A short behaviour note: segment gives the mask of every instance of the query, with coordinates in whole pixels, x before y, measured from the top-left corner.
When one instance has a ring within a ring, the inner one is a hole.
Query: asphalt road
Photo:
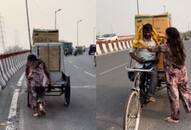
[[[122,130],[124,111],[124,109],[131,91],[130,91],[132,84],[128,79],[124,67],[129,64],[129,58],[128,51],[119,52],[107,55],[99,56],[97,58],[97,66],[96,70],[97,74],[97,79],[96,83],[97,89],[97,97],[96,95],[97,101],[96,110],[97,130]],[[190,122],[191,118],[191,114],[186,114],[184,111],[182,105],[181,108],[180,119],[180,123],[175,125],[174,124],[170,124],[164,121],[164,118],[168,115],[169,111],[169,102],[167,96],[166,89],[161,90],[156,93],[157,101],[154,103],[150,103],[143,108],[139,128],[139,130],[186,130],[191,129],[191,125]],[[189,57],[191,53],[191,41],[186,41],[185,46],[187,53],[187,60],[188,74],[191,78],[191,60]],[[191,86],[191,81],[189,81],[189,82]]]
[[[83,55],[74,57],[75,56],[70,56],[66,57],[64,62],[65,66],[65,72],[70,75],[71,79],[71,103],[68,108],[64,106],[64,96],[54,97],[46,97],[47,113],[46,117],[36,118],[32,117],[32,110],[26,107],[26,80],[24,79],[22,83],[18,102],[17,115],[14,119],[15,125],[18,130],[96,130],[96,118],[95,120],[96,112],[96,74],[95,68],[93,65],[93,57],[86,54]],[[13,92],[14,88],[9,86],[5,90],[1,92],[0,97],[0,115],[1,113],[0,120],[0,129],[4,130],[7,125],[3,126],[7,119]],[[24,70],[24,68],[15,75],[10,83],[12,84],[16,84],[21,76]]]

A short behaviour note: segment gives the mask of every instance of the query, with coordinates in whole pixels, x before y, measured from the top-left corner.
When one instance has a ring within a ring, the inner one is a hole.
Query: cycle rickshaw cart
[[[47,43],[36,43],[33,45],[32,52],[34,54],[40,59],[45,62],[45,63],[50,74],[51,82],[51,91],[47,93],[48,87],[45,87],[45,96],[60,96],[64,94],[64,98],[63,101],[65,105],[66,106],[68,107],[70,103],[71,88],[70,87],[70,77],[65,73],[64,64],[64,51],[61,43],[55,42],[50,43],[46,42]],[[30,99],[29,101],[30,96],[30,92],[28,92],[27,100],[27,104],[29,108],[30,106]]]
[[[125,107],[125,110],[123,128],[125,130],[138,130],[141,113],[141,109],[143,106],[143,105],[147,103],[146,99],[148,95],[147,96],[148,92],[150,79],[146,76],[145,79],[144,88],[140,88],[140,84],[141,84],[140,80],[143,73],[146,74],[147,74],[153,71],[153,68],[147,69],[135,69],[131,67],[127,67],[125,68],[130,79],[131,80],[133,81],[133,85],[131,94],[130,95],[127,103]],[[171,26],[171,19],[169,14],[163,14],[161,15],[148,16],[146,15],[139,15],[135,16],[136,32],[137,34],[138,32],[138,28],[142,25],[147,24],[145,23],[150,23],[157,31],[159,33],[165,34],[165,31],[167,27]],[[158,79],[157,78],[158,82],[157,89],[163,89],[165,86],[166,85],[163,61],[163,55],[164,54],[160,53],[159,62],[157,65]],[[134,74],[134,76],[133,77],[129,76],[131,75]]]

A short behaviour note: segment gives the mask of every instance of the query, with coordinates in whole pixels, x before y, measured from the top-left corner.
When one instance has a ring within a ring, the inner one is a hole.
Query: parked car
[[[95,44],[91,44],[89,48],[89,50],[88,54],[90,55],[94,55],[96,51],[96,45]]]

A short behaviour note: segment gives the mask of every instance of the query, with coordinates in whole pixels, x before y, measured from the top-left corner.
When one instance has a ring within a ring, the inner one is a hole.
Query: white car
[[[114,33],[110,34],[104,34],[101,36],[96,39],[98,40],[117,40],[118,38],[118,36]]]

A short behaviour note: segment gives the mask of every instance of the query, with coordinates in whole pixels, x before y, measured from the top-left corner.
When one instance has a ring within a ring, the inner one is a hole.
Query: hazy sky
[[[54,29],[54,11],[60,8],[63,10],[57,14],[57,27],[60,32],[60,39],[74,42],[76,44],[77,27],[76,21],[80,19],[84,20],[79,24],[79,43],[88,45],[92,43],[93,39],[93,32],[96,26],[96,0],[28,0],[30,18],[31,32],[33,28]],[[6,46],[11,46],[17,44],[24,47],[29,47],[27,27],[26,16],[25,0],[0,0],[0,15],[3,16],[4,28],[6,35],[7,42]],[[1,42],[0,47],[2,48]]]
[[[97,0],[97,33],[103,34],[104,33],[108,33],[115,32],[120,35],[127,34],[134,34],[134,15],[137,14],[137,10],[136,1],[138,0]],[[190,27],[189,28],[191,28],[191,13],[190,15],[191,9],[191,1],[189,0],[139,0],[140,13],[143,14],[160,14],[164,12],[164,8],[166,7],[166,11],[168,11],[172,16],[172,26],[178,27],[177,28],[181,31],[186,31],[188,30],[188,23],[190,23]]]
[[[96,27],[98,33],[108,33],[115,32],[120,35],[127,35],[134,34],[134,16],[137,12],[136,5],[136,0],[28,0],[29,8],[31,32],[33,28],[41,28],[45,29],[50,28],[50,29],[54,28],[54,11],[60,8],[63,10],[57,14],[57,26],[60,31],[60,39],[71,41],[76,44],[76,21],[80,19],[84,20],[79,24],[79,43],[89,45],[93,40],[93,33]],[[0,9],[0,15],[3,16],[4,28],[6,35],[7,42],[6,46],[11,46],[17,44],[24,47],[28,47],[28,34],[27,30],[26,17],[25,0],[1,0]],[[141,14],[159,14],[164,12],[164,4],[167,10],[172,16],[172,25],[176,27],[181,31],[185,31],[188,30],[188,23],[190,23],[190,29],[191,27],[191,16],[189,12],[191,12],[191,0],[139,0],[140,10]],[[2,46],[0,43],[0,49]]]

